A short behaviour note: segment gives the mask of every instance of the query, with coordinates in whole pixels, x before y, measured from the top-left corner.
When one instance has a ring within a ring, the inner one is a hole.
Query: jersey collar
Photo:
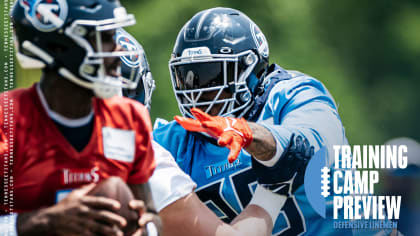
[[[92,118],[94,113],[92,108],[89,114],[84,117],[79,118],[75,119],[72,119],[65,117],[50,109],[48,105],[40,87],[40,83],[36,84],[36,90],[39,97],[42,105],[45,111],[47,112],[48,116],[56,122],[64,126],[71,127],[80,127],[86,125],[90,122]]]

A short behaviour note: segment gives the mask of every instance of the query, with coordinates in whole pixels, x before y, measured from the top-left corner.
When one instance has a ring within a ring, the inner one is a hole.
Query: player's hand
[[[162,228],[160,219],[157,213],[152,212],[148,212],[146,207],[144,201],[138,200],[134,200],[130,201],[129,206],[134,210],[138,211],[140,217],[138,221],[139,227],[139,229],[131,236],[140,236],[144,235],[155,236],[160,235],[161,230]]]
[[[227,146],[230,150],[228,161],[231,163],[236,160],[240,152],[241,148],[246,147],[250,145],[252,141],[252,132],[246,120],[242,118],[238,119],[239,118],[226,117],[212,116],[196,108],[192,108],[191,113],[195,116],[196,120],[189,118],[182,117],[176,116],[174,118],[178,123],[188,131],[199,132],[205,132],[218,140],[218,144],[221,146]]]
[[[124,236],[121,230],[127,223],[125,219],[113,212],[120,208],[120,203],[115,200],[103,197],[89,196],[87,194],[96,184],[90,184],[73,191],[65,198],[53,206],[29,213],[25,214],[19,214],[17,222],[18,231],[19,235],[44,235],[52,233],[56,235],[85,235],[89,236],[100,235],[113,235]]]

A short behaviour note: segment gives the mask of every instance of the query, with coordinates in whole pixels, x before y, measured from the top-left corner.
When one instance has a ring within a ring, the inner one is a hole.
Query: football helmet
[[[119,93],[122,88],[136,88],[139,77],[125,78],[121,76],[119,64],[119,57],[139,58],[139,52],[132,48],[116,49],[116,43],[124,38],[118,38],[115,33],[116,29],[135,24],[135,19],[133,15],[127,13],[118,0],[92,0],[88,1],[72,0],[17,0],[14,5],[11,13],[17,50],[17,58],[23,68],[43,68],[55,71],[63,77],[82,87],[93,90],[95,96],[102,98],[108,98]],[[104,42],[111,42],[112,49]],[[106,64],[107,60],[113,63]]]
[[[178,34],[169,65],[172,83],[180,111],[184,116],[193,117],[189,110],[193,107],[199,107],[208,113],[217,103],[220,108],[217,115],[239,117],[243,116],[253,106],[254,98],[259,92],[258,88],[261,84],[261,79],[264,75],[268,65],[269,52],[268,44],[264,35],[256,24],[240,11],[228,8],[212,8],[198,13],[186,23]]]
[[[151,106],[151,100],[153,91],[155,88],[155,82],[152,76],[145,52],[143,48],[139,42],[127,32],[123,29],[117,29],[117,38],[122,37],[126,38],[117,42],[123,47],[136,47],[136,51],[139,51],[139,55],[138,62],[133,64],[131,57],[121,57],[121,73],[123,77],[128,78],[132,78],[132,80],[137,80],[139,81],[136,88],[132,89],[126,88],[122,90],[123,96],[136,100],[140,102],[146,106],[146,108],[150,110]],[[133,78],[138,77],[140,78]]]

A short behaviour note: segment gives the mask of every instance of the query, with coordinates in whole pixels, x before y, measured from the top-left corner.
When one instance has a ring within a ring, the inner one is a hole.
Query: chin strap
[[[25,41],[22,43],[22,47],[26,50],[35,55],[36,55],[46,62],[49,65],[53,64],[55,59],[43,50],[31,42],[29,41]]]

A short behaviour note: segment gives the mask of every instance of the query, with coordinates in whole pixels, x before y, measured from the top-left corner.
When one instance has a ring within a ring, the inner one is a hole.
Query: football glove
[[[252,132],[246,120],[242,118],[223,117],[217,116],[212,116],[196,108],[192,108],[191,112],[196,119],[187,118],[185,117],[175,116],[174,119],[184,128],[189,131],[196,132],[204,132],[217,139],[219,145],[228,147],[230,151],[228,158],[229,163],[235,162],[242,148],[249,146],[252,142]]]

